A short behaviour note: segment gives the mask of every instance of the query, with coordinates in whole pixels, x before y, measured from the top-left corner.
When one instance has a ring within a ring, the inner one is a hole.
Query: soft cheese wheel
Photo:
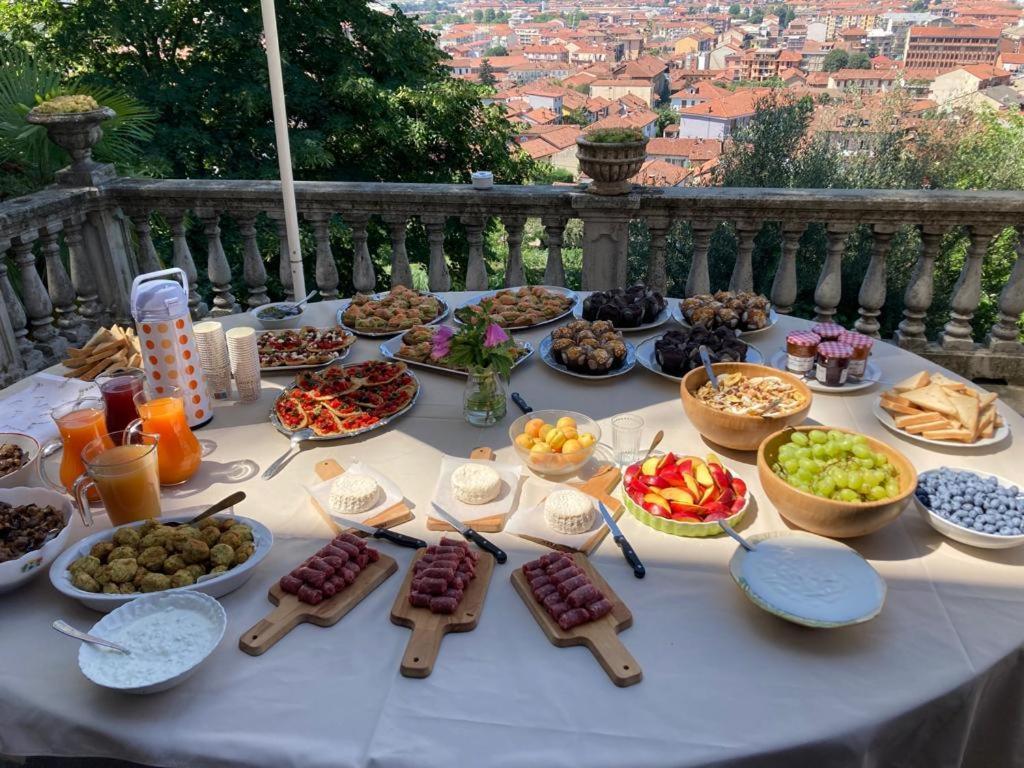
[[[376,504],[380,493],[380,486],[371,476],[347,473],[339,477],[332,485],[329,500],[331,511],[338,514],[366,512]]]
[[[565,534],[577,534],[589,531],[594,523],[596,515],[591,498],[581,492],[570,489],[556,490],[548,496],[544,503],[544,513],[545,521],[554,531]]]
[[[501,480],[499,474],[492,468],[482,464],[468,463],[462,465],[455,469],[451,476],[450,481],[452,492],[456,499],[467,504],[483,504],[491,501],[498,496],[501,486]]]

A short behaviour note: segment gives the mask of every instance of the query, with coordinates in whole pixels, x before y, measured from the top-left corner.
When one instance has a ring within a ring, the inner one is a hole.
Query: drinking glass
[[[157,452],[160,483],[164,485],[175,485],[185,482],[194,475],[200,465],[202,454],[201,446],[189,427],[186,414],[184,390],[178,386],[163,384],[158,391],[146,387],[133,398],[140,418],[131,423],[126,434],[130,435],[139,432],[159,436],[159,448]]]
[[[145,374],[141,369],[122,372],[108,377],[98,379],[99,388],[106,406],[106,421],[108,433],[116,433],[124,430],[139,416],[134,402],[134,396],[143,390],[146,380]]]
[[[621,465],[630,465],[640,456],[640,442],[644,421],[642,417],[632,414],[624,414],[613,417],[611,421],[612,425],[613,448],[617,462]]]
[[[80,453],[86,470],[75,482],[73,494],[86,525],[91,525],[92,513],[87,491],[97,489],[112,525],[120,525],[125,523],[159,517],[161,512],[157,454],[158,436],[137,432],[132,434],[124,433],[124,444],[115,444],[114,440],[123,436],[107,434],[88,443]]]
[[[104,401],[96,397],[85,397],[58,406],[49,413],[56,424],[61,437],[47,442],[40,450],[43,458],[63,449],[59,473],[59,483],[48,477],[44,464],[40,464],[42,477],[46,483],[58,491],[72,493],[76,479],[85,471],[81,456],[82,449],[91,441],[106,435],[108,431],[106,423]],[[95,502],[99,497],[93,492],[91,498]]]

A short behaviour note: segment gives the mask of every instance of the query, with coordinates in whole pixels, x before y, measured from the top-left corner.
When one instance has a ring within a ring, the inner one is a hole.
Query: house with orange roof
[[[699,81],[682,88],[671,95],[671,105],[673,109],[678,110],[713,100],[727,97],[731,95],[731,91],[717,86],[710,82],[704,81]]]
[[[606,79],[597,79],[590,84],[590,97],[601,97],[613,101],[625,95],[632,95],[642,99],[647,106],[655,106],[655,96],[650,80]]]
[[[1013,76],[1018,76],[1024,73],[1024,53],[1005,53],[1000,53],[996,65]]]
[[[562,114],[565,88],[541,81],[538,81],[525,86],[520,89],[523,98],[534,108],[547,108],[557,114]]]
[[[666,162],[662,160],[648,158],[643,164],[640,171],[629,180],[633,183],[653,187],[668,187],[683,186],[685,180],[690,174],[689,170]]]
[[[586,131],[602,129],[639,129],[643,135],[651,139],[656,135],[658,117],[657,113],[650,111],[642,112],[635,112],[623,115],[611,115],[596,122],[587,127]]]
[[[903,59],[907,67],[918,68],[932,68],[951,67],[974,64],[995,64],[999,51],[1000,29],[993,27],[981,27],[961,26],[949,27],[915,26],[908,31]]]
[[[699,165],[711,159],[719,156],[722,152],[723,142],[701,139],[657,137],[650,139],[647,148],[647,157],[659,160],[681,167],[688,167],[692,165]]]
[[[1009,85],[1012,78],[1011,74],[1000,67],[992,66],[973,65],[961,67],[935,77],[929,90],[929,98],[941,106],[955,107],[968,96],[982,90],[996,86]]]
[[[531,61],[569,61],[569,52],[564,45],[537,45],[525,45],[522,50],[524,56]]]
[[[577,126],[567,125],[554,126],[545,125],[528,127],[521,133],[519,146],[535,160],[546,162],[570,172],[575,178],[579,173],[579,166],[576,154],[576,138],[582,134],[582,130]]]
[[[757,100],[765,93],[765,89],[740,90],[726,98],[710,101],[680,110],[679,135],[684,138],[699,138],[723,141],[748,124],[755,113]]]
[[[559,123],[561,119],[561,113],[545,108],[535,108],[523,113],[522,118],[532,125],[543,125]]]
[[[841,69],[829,74],[827,85],[828,89],[845,90],[851,90],[863,93],[869,93],[888,92],[897,84],[898,74],[892,70],[854,69]]]

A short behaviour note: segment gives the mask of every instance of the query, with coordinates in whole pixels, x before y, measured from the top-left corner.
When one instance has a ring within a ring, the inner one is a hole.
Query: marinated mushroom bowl
[[[67,545],[73,508],[69,497],[46,488],[18,488],[0,489],[0,593],[14,590],[47,568]]]

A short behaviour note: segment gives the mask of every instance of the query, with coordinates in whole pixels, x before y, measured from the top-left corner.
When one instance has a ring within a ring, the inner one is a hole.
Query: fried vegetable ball
[[[100,592],[101,588],[100,584],[90,574],[83,570],[80,570],[73,573],[71,580],[72,585],[78,589],[92,593]]]
[[[210,570],[209,575],[214,576],[228,571],[230,567],[222,565],[218,565]]]
[[[188,564],[185,569],[192,574],[194,579],[197,581],[202,576],[206,574],[206,567],[201,564]]]
[[[140,585],[140,591],[145,592],[152,592],[165,590],[171,588],[171,577],[167,575],[158,573],[149,573],[143,579]]]
[[[73,575],[80,572],[84,573],[90,576],[95,575],[102,565],[99,559],[91,555],[87,555],[77,559],[70,565],[68,569]]]
[[[229,531],[222,533],[218,542],[232,547],[233,549],[238,547],[244,542],[240,535],[236,534],[233,530],[229,530]]]
[[[179,554],[174,554],[167,558],[162,565],[162,569],[165,574],[170,575],[185,567],[187,564],[183,556]]]
[[[138,565],[152,571],[160,570],[168,555],[167,551],[161,546],[153,546],[145,549],[138,555],[137,559]]]
[[[254,539],[252,530],[250,526],[243,524],[236,524],[231,528],[231,532],[238,535],[242,540],[244,542],[252,542]]]
[[[133,594],[138,591],[136,587],[132,582],[128,582],[119,585],[119,592],[122,594]]]
[[[201,539],[206,542],[206,544],[212,548],[216,545],[221,535],[219,528],[215,525],[212,525],[201,528],[200,535]]]
[[[229,517],[218,520],[219,526],[222,532],[226,531],[235,525],[236,521],[232,517]]]
[[[122,584],[126,582],[131,582],[138,568],[136,560],[128,558],[122,558],[111,560],[108,565],[110,576],[110,581],[117,584]]]
[[[195,579],[192,573],[186,569],[182,569],[174,573],[170,578],[170,584],[172,588],[174,588],[191,585],[195,583]]]
[[[139,532],[134,527],[124,527],[118,529],[113,535],[112,540],[115,545],[137,547],[141,539]]]
[[[247,542],[235,549],[235,564],[237,565],[246,562],[253,554],[255,550],[255,546],[251,542]]]
[[[120,594],[120,586],[112,582],[103,585],[102,592],[105,594]]]
[[[111,582],[110,569],[110,565],[104,565],[93,575],[94,579],[101,585],[105,585]]]
[[[145,568],[140,566],[136,571],[135,575],[132,580],[132,584],[137,588],[141,586],[142,581],[145,577],[150,571]]]
[[[114,548],[114,545],[111,541],[108,540],[95,543],[90,551],[90,555],[96,558],[102,562],[105,562],[106,558]]]
[[[206,542],[198,538],[191,538],[186,541],[184,545],[179,545],[179,550],[187,563],[199,563],[208,560],[210,555],[210,549]]]
[[[139,553],[133,546],[122,545],[116,547],[108,553],[106,561],[108,565],[115,560],[122,559],[135,559]]]
[[[234,562],[236,551],[230,546],[226,544],[217,544],[210,549],[210,560],[214,566],[229,566]]]
[[[205,518],[199,522],[195,525],[201,530],[210,527],[219,528],[219,523],[220,521],[216,518]]]

